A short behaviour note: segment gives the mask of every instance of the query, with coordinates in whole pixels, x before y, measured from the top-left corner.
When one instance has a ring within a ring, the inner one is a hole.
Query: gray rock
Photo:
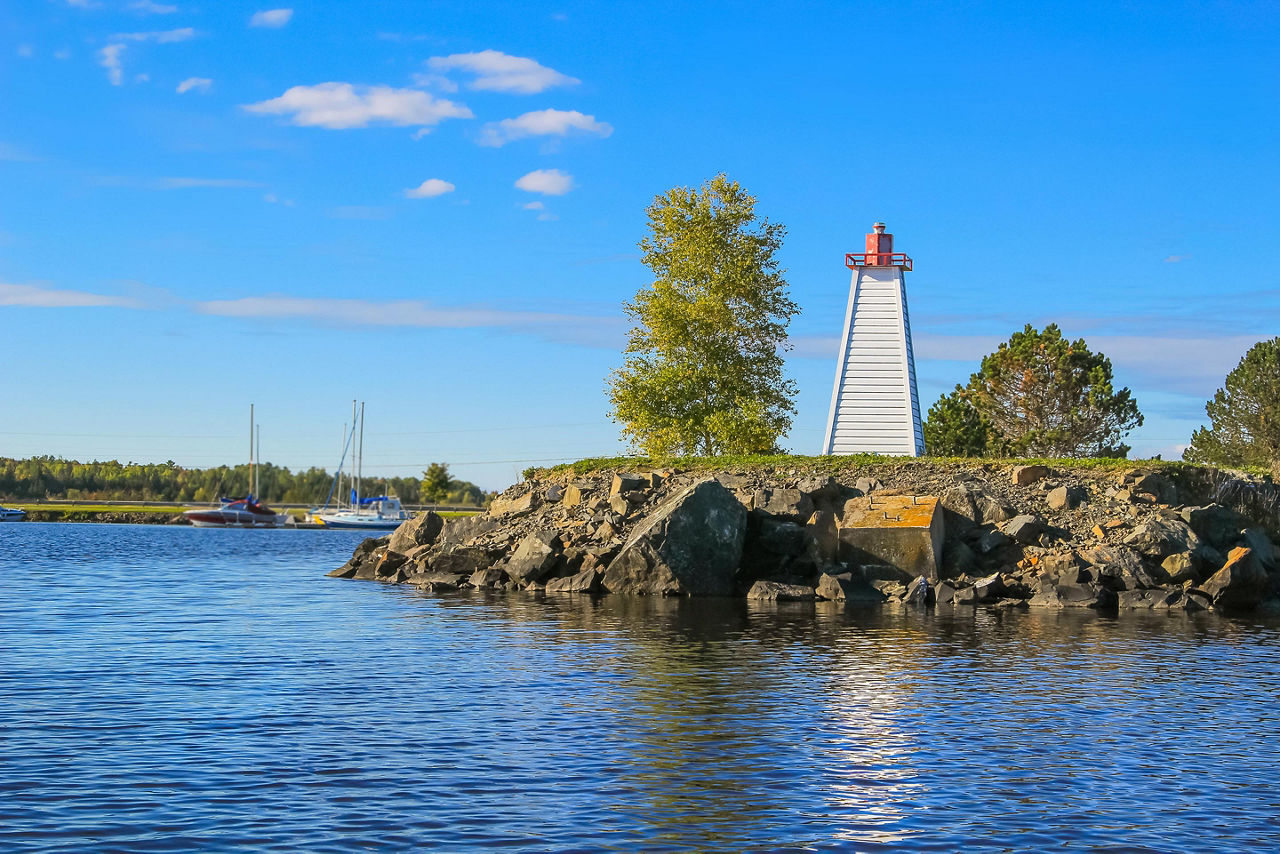
[[[813,501],[798,489],[761,489],[754,492],[754,509],[778,516],[803,524],[811,516],[815,509]]]
[[[875,478],[865,477],[859,477],[855,483],[855,490],[864,495],[870,494],[876,490],[883,488],[883,483],[879,480]]]
[[[521,516],[529,514],[540,506],[541,502],[536,490],[531,490],[513,497],[500,496],[494,499],[489,508],[489,515],[494,516]]]
[[[565,493],[565,488],[558,484],[553,484],[546,489],[544,497],[548,503],[558,503],[562,501]]]
[[[1004,525],[1002,529],[1005,534],[1020,543],[1030,545],[1036,543],[1044,529],[1044,525],[1039,518],[1030,514],[1024,514],[1015,517]]]
[[[1245,610],[1255,608],[1267,593],[1269,581],[1266,571],[1255,558],[1252,550],[1243,546],[1231,551],[1223,567],[1198,588],[1210,596],[1214,608],[1228,610],[1232,609]]]
[[[623,494],[615,493],[608,498],[610,509],[615,513],[624,517],[629,513],[631,508],[630,504]]]
[[[440,544],[450,546],[458,546],[465,545],[475,539],[498,528],[503,522],[492,515],[486,514],[479,514],[465,517],[454,517],[444,520],[444,527],[438,538]]]
[[[545,591],[549,594],[565,593],[582,594],[599,593],[603,573],[593,568],[584,570],[570,577],[551,579],[546,584]]]
[[[444,519],[433,511],[426,511],[404,522],[391,534],[388,547],[394,551],[408,554],[416,547],[433,545],[444,529]]]
[[[1170,519],[1155,517],[1145,521],[1136,528],[1123,540],[1124,544],[1133,548],[1142,554],[1157,561],[1161,561],[1170,555],[1193,550],[1200,544],[1200,540],[1187,523],[1179,519]]]
[[[1277,550],[1266,530],[1256,527],[1245,528],[1241,533],[1241,544],[1253,551],[1254,558],[1268,571],[1274,571],[1277,567]]]
[[[610,496],[617,495],[621,493],[647,489],[650,485],[650,480],[646,476],[638,474],[615,474],[613,478],[609,492]]]
[[[437,572],[450,573],[461,575],[471,575],[480,569],[487,569],[491,566],[492,561],[484,550],[471,547],[456,547],[447,549],[433,556],[431,560],[431,569]]]
[[[1160,504],[1175,504],[1177,500],[1177,490],[1171,481],[1163,475],[1156,473],[1150,473],[1137,478],[1130,488],[1132,494],[1145,497]]]
[[[889,565],[869,564],[860,567],[858,575],[866,581],[873,584],[880,582],[890,582],[905,585],[911,581],[913,576],[909,573],[895,566]]]
[[[747,593],[746,599],[760,601],[814,601],[817,597],[815,589],[807,586],[781,583],[772,581],[761,580],[755,582]]]
[[[1117,606],[1123,610],[1131,610],[1154,609],[1167,610],[1183,599],[1182,591],[1178,590],[1154,589],[1135,589],[1122,591],[1117,594]]]
[[[1165,558],[1161,565],[1169,583],[1180,584],[1187,582],[1196,583],[1200,582],[1200,575],[1197,569],[1192,553],[1186,552],[1171,555]]]
[[[1183,518],[1197,535],[1214,547],[1221,550],[1231,548],[1238,542],[1240,531],[1249,526],[1249,521],[1241,515],[1218,504],[1211,504],[1203,507],[1185,508],[1180,512]]]
[[[501,570],[494,568],[478,569],[468,578],[468,583],[472,586],[478,589],[491,588],[495,588],[504,583],[506,579],[505,575]]]
[[[725,487],[715,480],[706,480],[681,491],[664,502],[639,524],[605,571],[603,586],[612,592],[658,595],[729,595],[733,592],[735,574],[742,557],[747,511]]]
[[[1035,464],[1033,465],[1015,466],[1012,471],[1012,481],[1014,485],[1023,486],[1029,485],[1050,476],[1052,472],[1047,466]]]
[[[528,534],[520,543],[506,564],[503,568],[513,580],[523,583],[539,581],[549,574],[557,562],[562,546],[561,539],[556,531],[548,529]]]
[[[1037,587],[1029,602],[1031,606],[1059,608],[1091,608],[1101,610],[1110,610],[1116,608],[1117,598],[1115,593],[1101,584],[1093,583],[1065,584],[1056,584],[1043,580]]]
[[[1004,597],[1008,593],[1003,575],[997,572],[976,581],[973,585],[973,589],[979,601],[987,602],[997,600]]]
[[[851,573],[845,573],[835,574],[821,573],[816,590],[816,594],[818,598],[830,601],[845,601],[848,597],[848,589],[853,583]]]
[[[1067,486],[1063,485],[1051,490],[1046,496],[1046,502],[1049,508],[1057,511],[1074,509],[1088,500],[1088,492],[1085,488],[1078,486]]]

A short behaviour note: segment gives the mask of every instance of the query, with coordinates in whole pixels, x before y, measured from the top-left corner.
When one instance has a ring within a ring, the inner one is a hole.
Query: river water
[[[350,554],[358,533],[25,523],[0,526],[0,850],[151,851],[238,848],[322,851],[376,848],[533,851],[647,850],[1032,851],[1059,849],[1131,851],[1280,850],[1280,621],[1258,618],[873,610],[848,612],[822,605],[757,607],[738,601],[542,599],[523,595],[422,595],[410,588],[322,577]]]

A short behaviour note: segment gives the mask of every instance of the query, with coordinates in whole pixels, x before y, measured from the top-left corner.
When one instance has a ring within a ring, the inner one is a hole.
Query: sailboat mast
[[[262,460],[258,459],[259,465],[255,470],[254,491],[255,497],[261,500],[259,489],[260,464]],[[256,454],[260,459],[260,425],[255,425],[255,442]]]
[[[359,444],[359,450],[356,491],[358,506],[362,484],[363,446],[364,408],[364,402],[360,403],[360,421]]]
[[[254,491],[255,453],[254,426],[255,421],[254,410],[254,404],[251,403],[250,411],[249,452],[249,460],[250,466],[248,490],[251,495]]]

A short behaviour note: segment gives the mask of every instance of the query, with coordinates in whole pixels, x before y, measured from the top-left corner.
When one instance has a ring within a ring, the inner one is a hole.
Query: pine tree
[[[1280,336],[1254,345],[1227,376],[1224,385],[1205,406],[1211,427],[1197,429],[1182,457],[1188,461],[1232,466],[1248,465],[1275,466],[1280,459]]]

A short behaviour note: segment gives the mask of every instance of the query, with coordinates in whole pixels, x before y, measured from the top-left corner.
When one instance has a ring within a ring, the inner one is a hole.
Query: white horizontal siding
[[[871,453],[915,456],[924,452],[904,284],[901,270],[893,267],[870,268],[854,270],[841,350],[839,355],[824,452],[836,454]]]

